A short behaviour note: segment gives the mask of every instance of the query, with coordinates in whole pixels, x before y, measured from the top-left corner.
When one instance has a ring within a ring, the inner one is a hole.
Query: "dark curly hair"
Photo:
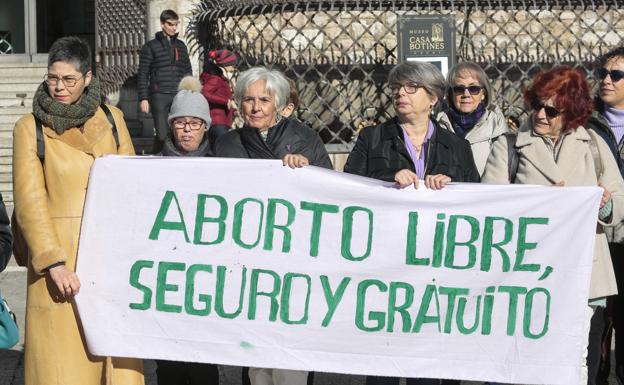
[[[554,96],[554,107],[561,112],[563,120],[562,132],[570,130],[584,124],[593,111],[593,103],[589,86],[584,75],[580,70],[572,68],[566,65],[561,65],[539,74],[534,79],[532,84],[524,93],[525,102],[528,107],[535,105],[535,101],[546,101]]]

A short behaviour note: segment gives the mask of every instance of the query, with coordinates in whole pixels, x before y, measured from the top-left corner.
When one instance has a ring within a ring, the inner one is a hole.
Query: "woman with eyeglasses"
[[[587,123],[587,127],[599,134],[608,144],[616,161],[619,164],[621,175],[624,171],[624,47],[618,47],[599,58],[595,74],[598,81],[598,92],[594,100],[595,109]],[[615,273],[619,294],[609,297],[607,301],[606,318],[606,331],[602,334],[606,337],[602,341],[603,352],[599,367],[598,382],[606,383],[610,373],[611,334],[615,329],[615,373],[618,383],[624,383],[624,322],[624,256],[624,224],[620,224],[606,230],[607,237]]]
[[[446,83],[441,73],[433,64],[422,62],[407,62],[398,65],[391,70],[388,77],[396,117],[384,123],[362,129],[344,167],[345,172],[387,181],[394,181],[401,189],[411,185],[417,187],[421,182],[431,189],[440,189],[451,182],[479,182],[479,176],[468,142],[451,132],[442,128],[435,118],[435,112],[444,97]],[[368,382],[373,385],[379,382]]]
[[[412,186],[416,187],[423,182],[427,188],[436,190],[444,188],[449,182],[479,182],[479,177],[468,142],[449,131],[442,129],[434,117],[436,108],[442,101],[446,85],[443,75],[433,64],[422,62],[406,62],[396,66],[389,72],[388,79],[396,117],[384,123],[362,129],[344,167],[345,172],[387,181],[393,181],[401,188]],[[447,380],[416,378],[408,378],[407,385],[418,385],[459,384],[457,380]],[[365,385],[399,385],[399,378],[368,376]]]
[[[497,140],[488,159],[482,179],[484,183],[508,183],[556,186],[600,186],[603,191],[600,208],[596,214],[597,228],[589,297],[589,304],[592,310],[596,309],[590,328],[587,363],[588,367],[588,384],[595,384],[600,352],[600,343],[603,327],[600,321],[606,297],[618,293],[604,228],[618,224],[624,217],[624,183],[616,162],[607,144],[595,131],[586,129],[585,124],[592,111],[592,102],[589,85],[580,71],[567,66],[558,66],[537,76],[524,94],[526,104],[531,107],[532,113],[519,130],[513,149],[508,149],[508,145],[512,143],[504,137]],[[516,161],[510,161],[510,156],[516,157]]]
[[[78,277],[75,271],[79,234],[90,169],[96,158],[108,154],[134,155],[133,145],[121,112],[114,107],[103,105],[100,84],[92,72],[91,52],[88,44],[77,37],[64,37],[55,41],[49,50],[47,74],[33,97],[33,112],[24,116],[16,123],[13,134],[13,184],[15,217],[28,248],[28,263],[25,342],[25,385],[144,384],[142,360],[93,356],[88,352],[81,328],[79,316],[75,310],[74,297],[79,294],[81,284],[90,277]]]
[[[206,99],[202,94],[202,85],[200,81],[191,76],[183,78],[178,86],[179,90],[173,100],[172,104],[168,117],[168,121],[170,129],[169,134],[164,143],[162,151],[159,155],[166,156],[186,156],[201,157],[212,156],[211,145],[207,132],[209,131],[211,120],[209,105]]]
[[[502,111],[492,103],[492,92],[489,80],[481,67],[473,62],[465,61],[456,65],[449,71],[448,78],[449,87],[447,94],[448,109],[437,116],[443,127],[466,139],[470,144],[477,169],[482,176],[493,143],[498,137],[510,131]]]
[[[211,123],[211,116],[208,102],[201,92],[202,88],[200,81],[192,76],[183,77],[178,87],[179,91],[174,98],[167,118],[170,129],[168,137],[164,141],[162,152],[156,155],[179,157],[205,157],[212,156],[209,137],[207,133]],[[216,364],[174,361],[164,360],[156,360],[157,366],[156,372],[158,385],[219,385],[219,372]]]

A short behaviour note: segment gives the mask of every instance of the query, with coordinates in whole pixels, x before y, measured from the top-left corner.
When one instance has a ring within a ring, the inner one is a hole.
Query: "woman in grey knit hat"
[[[170,133],[165,142],[162,151],[159,155],[166,156],[212,156],[208,135],[206,134],[211,123],[211,119],[209,105],[206,99],[201,93],[201,84],[198,79],[189,76],[182,79],[179,86],[179,91],[174,98],[168,118]]]
[[[200,81],[190,76],[182,79],[179,86],[179,91],[174,98],[168,117],[168,122],[170,129],[169,134],[163,145],[161,156],[196,157],[212,156],[207,132],[211,122],[209,104],[201,93],[201,86]],[[158,385],[179,385],[196,384],[219,385],[219,372],[216,364],[157,360],[157,377]]]

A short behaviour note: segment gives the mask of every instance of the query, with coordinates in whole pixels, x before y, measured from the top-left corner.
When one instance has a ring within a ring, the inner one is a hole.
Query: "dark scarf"
[[[289,119],[280,117],[278,115],[278,122],[273,126],[268,129],[268,136],[266,142],[261,137],[258,129],[246,127],[240,128],[240,135],[242,144],[252,159],[278,159],[272,148],[272,144],[278,142],[282,135],[284,135],[285,128],[289,123]]]
[[[481,102],[473,112],[469,113],[464,113],[457,111],[452,104],[446,113],[449,117],[455,131],[455,133],[463,138],[467,132],[471,130],[481,118],[484,114],[486,110],[485,103]]]
[[[45,81],[40,84],[34,96],[33,103],[33,113],[44,125],[53,129],[60,135],[66,130],[75,127],[81,126],[95,114],[101,102],[100,85],[97,78],[93,77],[89,86],[85,88],[83,93],[78,101],[73,104],[69,105],[61,103],[53,99],[48,92],[48,87]]]
[[[197,150],[188,153],[179,150],[175,145],[171,137],[169,137],[165,140],[161,154],[161,155],[165,156],[188,157],[205,157],[213,155],[210,149],[209,142],[207,135],[205,135]]]

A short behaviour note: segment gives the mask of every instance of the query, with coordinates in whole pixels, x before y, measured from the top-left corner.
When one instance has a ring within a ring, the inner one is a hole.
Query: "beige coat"
[[[510,131],[505,118],[499,107],[489,107],[481,118],[470,131],[466,134],[465,138],[470,144],[476,166],[480,176],[482,176],[484,171],[487,160],[494,142],[498,137]],[[455,132],[447,114],[442,112],[437,116],[441,126],[453,132]]]
[[[70,129],[59,135],[49,127],[44,127],[45,159],[43,167],[37,155],[35,121],[31,114],[25,115],[16,124],[13,135],[13,173],[15,212],[29,248],[29,255],[25,342],[25,385],[128,385],[143,384],[142,361],[134,359],[108,359],[91,356],[87,351],[79,319],[73,303],[62,300],[53,282],[43,270],[56,262],[64,261],[68,269],[75,270],[78,240],[82,214],[90,168],[95,158],[107,154],[134,155],[134,149],[121,112],[114,107],[110,107],[116,123],[120,146],[117,150],[110,124],[101,108],[84,124],[84,134],[77,129]],[[79,277],[83,285],[89,277]]]
[[[596,186],[598,180],[589,143],[590,137],[597,145],[603,165],[603,172],[599,182],[611,193],[613,208],[611,220],[608,224],[598,220],[589,299],[592,299],[617,294],[617,288],[606,237],[602,226],[612,226],[622,220],[624,213],[624,183],[609,148],[602,138],[581,126],[563,137],[558,158],[554,160],[553,153],[542,137],[533,135],[529,124],[525,124],[519,131],[516,143],[519,161],[515,182],[520,184],[551,185],[563,181],[566,186]],[[507,139],[502,137],[495,142],[482,179],[482,183],[509,183]]]

